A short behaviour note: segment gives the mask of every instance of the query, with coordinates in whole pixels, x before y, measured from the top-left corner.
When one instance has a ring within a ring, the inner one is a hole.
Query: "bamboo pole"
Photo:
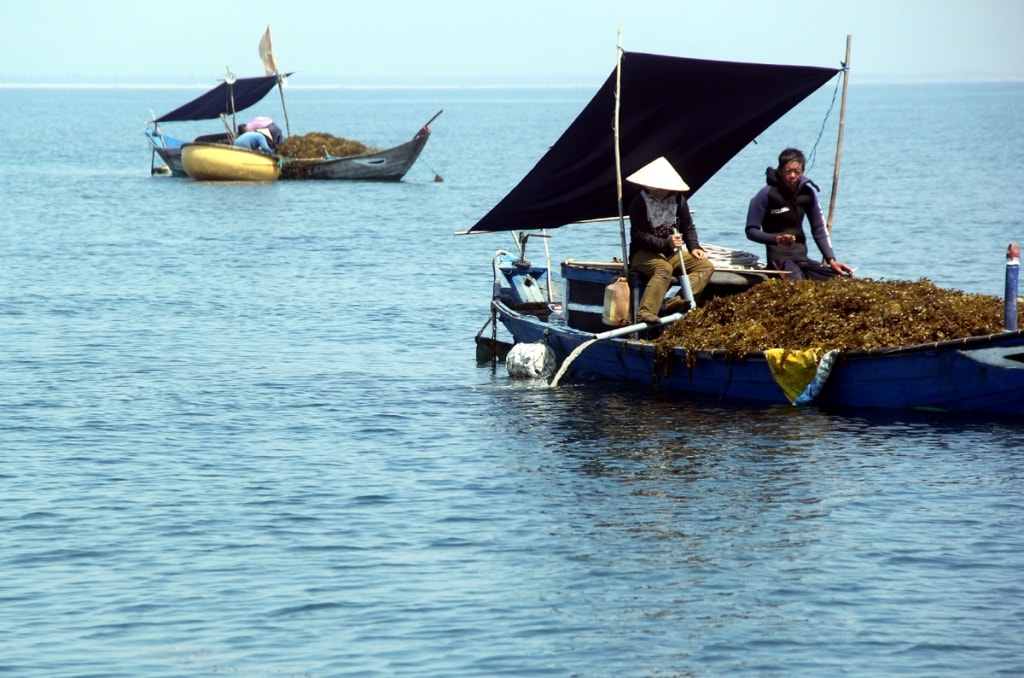
[[[277,77],[277,86],[281,100],[282,108],[285,118],[287,136],[291,137],[290,124],[285,103],[285,98],[283,88],[283,83],[284,77],[279,73],[274,73]]]
[[[619,211],[620,234],[622,253],[622,275],[628,278],[628,262],[627,257],[628,253],[626,239],[624,216],[621,159],[619,136],[620,95],[622,54],[621,41],[622,29],[618,27],[617,45],[615,101],[613,126],[614,132],[614,147],[618,213]]]
[[[839,125],[834,170],[829,207],[826,223],[827,234],[831,235],[836,200],[840,163],[840,159],[842,148],[846,109],[852,36],[848,34],[846,40],[846,48],[845,59],[843,63],[843,82]]]

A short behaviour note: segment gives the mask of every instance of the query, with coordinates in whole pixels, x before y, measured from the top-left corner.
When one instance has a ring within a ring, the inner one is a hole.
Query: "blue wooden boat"
[[[907,409],[979,413],[1020,417],[1024,412],[1024,331],[1019,330],[923,345],[843,352],[835,357],[819,389],[806,403],[826,408]],[[572,361],[567,376],[578,379],[600,378],[655,387],[661,396],[675,395],[715,402],[786,404],[790,402],[771,371],[765,351],[753,352],[738,358],[729,356],[726,351],[702,351],[688,364],[685,347],[676,348],[667,360],[657,361],[654,343],[645,339],[646,324],[599,333],[554,323],[508,299],[500,297],[492,300],[493,311],[517,342],[542,342],[554,352],[556,361],[563,362],[583,345],[588,344]]]
[[[694,352],[681,345],[658,356],[653,338],[660,328],[638,323],[614,328],[604,324],[604,288],[617,277],[627,275],[621,260],[601,262],[563,261],[558,282],[549,267],[535,265],[525,258],[528,237],[571,223],[617,221],[637,188],[619,180],[662,155],[684,174],[692,195],[754,137],[843,69],[707,61],[625,52],[621,63],[571,125],[517,186],[466,233],[513,232],[518,252],[497,251],[492,260],[491,336],[486,336],[487,323],[477,335],[478,358],[497,358],[524,346],[541,347],[557,372],[536,372],[556,385],[561,380],[607,380],[650,387],[662,395],[716,402],[813,405],[825,408],[928,410],[1020,417],[1024,412],[1024,332],[1015,329],[1017,290],[1007,293],[1014,310],[1013,330],[922,345],[826,352],[796,398],[783,389],[772,369],[769,339],[764,350],[736,357],[724,350]],[[715,295],[740,293],[774,275],[755,260],[731,261],[732,252],[725,250],[725,261],[717,260],[709,291]],[[616,129],[623,150],[619,152],[608,126],[617,104],[622,110]],[[509,343],[497,339],[500,325],[512,336]],[[679,313],[662,319],[663,324],[682,321]],[[618,101],[618,82],[629,95]]]

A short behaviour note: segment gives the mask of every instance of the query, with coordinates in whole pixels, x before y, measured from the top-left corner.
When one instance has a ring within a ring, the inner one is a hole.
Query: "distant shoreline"
[[[600,87],[601,83],[574,84],[570,83],[558,84],[443,84],[400,84],[386,85],[354,84],[306,84],[298,85],[289,83],[286,88],[298,90],[419,90],[494,89],[586,89],[591,90]],[[209,89],[213,84],[127,84],[105,83],[10,83],[0,82],[0,89],[113,89],[136,90],[156,90]]]
[[[529,89],[582,89],[595,90],[603,84],[603,80],[590,82],[565,80],[548,82],[512,81],[501,83],[475,82],[441,82],[425,83],[405,82],[385,83],[287,83],[286,88],[300,90],[420,90]],[[0,82],[0,89],[114,89],[137,90],[206,90],[217,80],[203,83],[153,83],[71,82]],[[923,85],[969,85],[1014,84],[1024,83],[1024,79],[1003,78],[947,79],[881,79],[859,78],[854,74],[850,82],[850,87],[872,85],[906,86]]]

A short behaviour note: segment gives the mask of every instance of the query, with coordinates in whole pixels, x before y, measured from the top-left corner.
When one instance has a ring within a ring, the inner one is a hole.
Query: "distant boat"
[[[147,127],[145,133],[151,147],[151,174],[170,174],[177,177],[186,177],[187,173],[182,163],[182,146],[190,141],[206,143],[216,143],[231,144],[237,133],[237,122],[236,115],[257,104],[283,79],[292,74],[281,74],[244,78],[237,78],[229,71],[219,84],[198,97],[151,121],[152,128]],[[165,134],[160,123],[211,120],[221,119],[224,123],[225,130],[200,136],[190,140]],[[159,168],[156,163],[158,156],[166,168]]]
[[[145,132],[151,147],[151,174],[161,174],[207,180],[273,180],[278,178],[297,179],[400,181],[418,159],[431,134],[429,124],[440,115],[440,110],[408,141],[389,148],[371,149],[357,155],[333,156],[326,152],[315,157],[273,157],[278,169],[271,178],[268,164],[258,157],[244,160],[241,153],[217,149],[230,146],[241,131],[235,116],[260,102],[276,85],[281,93],[281,103],[284,110],[284,99],[282,84],[291,73],[279,74],[272,50],[269,25],[259,44],[259,52],[267,75],[240,79],[229,71],[222,82],[199,97],[151,121]],[[225,131],[200,136],[190,141],[163,133],[160,123],[209,120],[221,119]],[[183,157],[183,150],[189,147],[190,163]],[[157,156],[165,167],[156,166]],[[291,135],[285,110],[285,125]],[[253,174],[257,179],[242,179]],[[250,151],[257,156],[259,151]]]
[[[239,153],[213,154],[210,145],[230,146],[237,135],[232,129],[237,129],[237,114],[259,103],[277,83],[278,75],[236,79],[229,73],[225,80],[199,97],[152,121],[153,128],[144,130],[152,150],[151,173],[198,179],[201,172],[204,180],[211,180],[223,173],[232,180],[238,180],[235,160],[241,157]],[[432,134],[429,125],[444,111],[439,111],[418,130],[411,140],[386,149],[371,149],[355,155],[334,156],[325,152],[322,156],[309,158],[276,157],[279,170],[273,178],[261,171],[257,180],[290,179],[388,181],[401,181],[415,163]],[[224,131],[199,136],[191,141],[166,134],[159,123],[219,119],[224,121]],[[190,144],[206,146],[193,154],[203,158],[202,164],[196,163],[194,172],[189,172],[182,157],[183,147]],[[244,164],[250,169],[240,174],[250,173],[252,166],[263,166],[267,164],[257,157]],[[211,171],[214,158],[224,161],[223,172]],[[164,163],[165,169],[156,167],[157,156]]]
[[[695,192],[763,131],[843,69],[712,61],[623,52],[621,63],[558,140],[516,186],[467,232],[512,232],[518,251],[497,250],[491,261],[490,338],[485,324],[476,336],[478,358],[499,359],[531,368],[518,376],[544,376],[555,386],[562,377],[586,381],[596,379],[651,387],[663,398],[678,397],[711,402],[792,403],[834,408],[919,409],[1020,417],[1024,411],[1024,331],[1016,329],[1016,288],[1006,296],[1013,320],[1006,332],[919,345],[827,352],[797,385],[780,383],[771,337],[764,337],[765,349],[737,356],[723,350],[689,351],[684,344],[661,348],[652,340],[664,325],[687,322],[680,312],[661,318],[659,326],[627,320],[624,328],[607,324],[607,285],[630,274],[621,259],[593,262],[566,259],[561,266],[562,291],[556,290],[549,266],[535,265],[525,257],[527,238],[567,224],[623,222],[623,207],[640,189],[621,180],[659,156],[666,156]],[[718,262],[710,286],[713,295],[741,294],[771,275],[755,262],[738,265]],[[511,343],[497,340],[499,323],[512,335]],[[1008,277],[1018,255],[1008,255]]]

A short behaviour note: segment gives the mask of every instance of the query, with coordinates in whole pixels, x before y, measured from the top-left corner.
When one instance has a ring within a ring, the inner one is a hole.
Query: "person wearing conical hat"
[[[663,303],[665,316],[688,308],[690,303],[679,294],[666,301],[665,297],[674,274],[681,273],[680,255],[695,299],[707,285],[715,268],[700,244],[684,193],[689,188],[670,162],[663,155],[626,177],[627,181],[642,186],[643,190],[632,200],[629,211],[630,223],[629,266],[647,280],[637,311],[638,321],[657,324]]]

